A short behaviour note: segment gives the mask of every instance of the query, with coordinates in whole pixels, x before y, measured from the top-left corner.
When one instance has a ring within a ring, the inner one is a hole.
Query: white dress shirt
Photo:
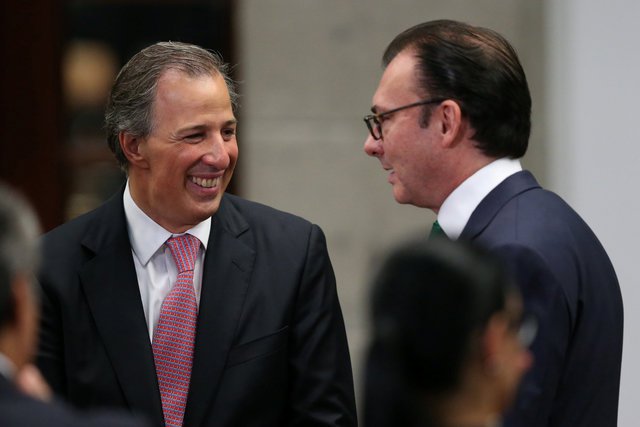
[[[521,162],[517,159],[502,158],[492,162],[480,169],[460,184],[444,201],[437,215],[438,223],[449,238],[454,240],[458,238],[462,232],[475,209],[488,194],[508,177],[522,170]]]
[[[170,251],[165,243],[168,238],[176,235],[168,231],[155,222],[140,209],[131,197],[128,181],[123,196],[124,207],[132,253],[145,316],[147,323],[150,339],[153,340],[153,333],[158,322],[161,307],[162,303],[176,281],[178,271]],[[194,288],[198,305],[199,305],[202,285],[202,276],[205,254],[211,228],[211,217],[182,234],[190,234],[198,238],[202,244],[195,262],[194,275]]]

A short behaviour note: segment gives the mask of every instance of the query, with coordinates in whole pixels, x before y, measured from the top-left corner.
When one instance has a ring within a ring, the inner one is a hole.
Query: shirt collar
[[[123,195],[124,209],[128,227],[128,232],[132,248],[142,265],[145,266],[151,258],[173,234],[158,224],[154,221],[140,209],[131,196],[128,180]],[[209,239],[211,227],[211,218],[209,217],[186,232],[181,234],[190,234],[198,238],[206,250]]]
[[[15,376],[16,370],[16,365],[7,356],[0,352],[0,374],[9,380],[13,380]]]
[[[437,215],[438,222],[449,238],[457,239],[462,232],[473,212],[484,198],[496,187],[509,176],[522,170],[521,162],[517,159],[501,158],[490,163],[477,171],[460,184],[444,201]]]

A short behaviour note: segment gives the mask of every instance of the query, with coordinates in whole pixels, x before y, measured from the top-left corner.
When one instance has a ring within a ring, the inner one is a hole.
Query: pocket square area
[[[280,350],[286,346],[289,326],[285,326],[277,331],[268,335],[258,338],[246,343],[237,346],[231,349],[226,367],[228,368],[248,361],[260,357],[267,356]]]

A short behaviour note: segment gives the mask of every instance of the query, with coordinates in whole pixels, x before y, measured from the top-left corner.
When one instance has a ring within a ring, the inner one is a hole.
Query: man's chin
[[[397,191],[394,187],[393,195],[396,202],[400,204],[411,204],[411,202],[407,195],[403,192],[401,191]]]
[[[216,214],[219,209],[220,205],[220,199],[217,198],[216,200],[206,204],[201,205],[194,214],[195,219],[197,223],[201,222],[211,217]]]

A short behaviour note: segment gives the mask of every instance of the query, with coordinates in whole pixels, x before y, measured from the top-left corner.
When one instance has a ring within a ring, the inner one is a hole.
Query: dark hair
[[[375,280],[373,298],[374,341],[389,358],[389,362],[410,389],[421,395],[437,396],[452,390],[459,384],[461,369],[465,362],[475,355],[474,337],[483,331],[491,316],[505,309],[507,295],[516,290],[500,264],[492,255],[470,243],[445,239],[434,239],[407,244],[394,251],[384,264]]]
[[[165,71],[173,69],[183,72],[192,77],[207,75],[220,75],[224,78],[233,106],[236,106],[238,98],[234,83],[229,74],[230,68],[217,53],[212,52],[195,45],[176,42],[159,42],[148,47],[134,55],[120,71],[112,88],[105,112],[105,123],[108,145],[123,170],[127,170],[128,162],[119,144],[119,133],[125,131],[137,136],[148,136],[153,126],[153,107],[158,81]]]
[[[39,261],[38,244],[39,225],[31,208],[21,196],[0,182],[0,329],[13,317],[14,310],[11,286],[17,274],[21,273],[29,275],[35,273]]]
[[[474,137],[478,147],[488,156],[518,158],[523,156],[527,149],[531,125],[531,99],[525,74],[514,49],[501,35],[492,30],[449,20],[436,20],[417,25],[399,34],[388,46],[382,59],[385,67],[401,52],[410,49],[414,51],[418,61],[419,83],[423,92],[422,97],[453,99],[460,105],[463,114],[469,121],[475,132]],[[431,109],[425,106],[421,126],[426,126],[429,121]]]

